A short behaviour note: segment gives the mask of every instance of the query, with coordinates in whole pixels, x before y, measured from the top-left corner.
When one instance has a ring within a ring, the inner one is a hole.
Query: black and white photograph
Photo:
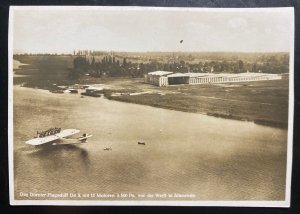
[[[9,192],[11,205],[86,205],[213,206],[290,207],[292,156],[294,84],[294,8],[206,8],[87,6],[11,6],[9,16],[9,165]]]

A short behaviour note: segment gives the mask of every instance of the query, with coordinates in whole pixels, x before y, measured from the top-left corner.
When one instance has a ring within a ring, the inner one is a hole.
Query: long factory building
[[[252,73],[250,72],[234,74],[228,73],[221,73],[217,74],[213,73],[176,73],[168,71],[155,71],[148,73],[145,77],[145,83],[147,83],[159,86],[163,86],[183,84],[203,84],[216,83],[239,82],[255,81],[270,80],[277,80],[282,78],[280,74],[258,73]]]

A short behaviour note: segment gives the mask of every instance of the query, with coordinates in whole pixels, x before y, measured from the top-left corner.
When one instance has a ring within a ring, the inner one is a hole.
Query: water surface
[[[169,110],[90,97],[80,98],[80,95],[66,94],[53,94],[43,90],[24,88],[14,85],[14,159],[15,193],[17,199],[26,199],[19,196],[20,192],[51,193],[134,193],[166,193],[195,194],[195,200],[284,200],[287,144],[287,130],[275,128],[258,125],[248,122],[229,120],[197,114]],[[34,135],[37,130],[44,130],[51,127],[74,128],[93,134],[87,144],[66,146],[53,146],[38,148],[23,143]],[[143,141],[147,145],[138,145],[137,141]],[[112,147],[111,151],[104,151],[105,147]]]

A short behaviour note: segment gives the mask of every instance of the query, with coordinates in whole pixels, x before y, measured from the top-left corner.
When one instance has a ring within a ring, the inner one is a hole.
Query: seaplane
[[[66,145],[71,144],[86,143],[88,138],[92,137],[92,135],[88,135],[87,133],[83,133],[83,135],[79,137],[73,138],[70,137],[81,132],[77,129],[66,129],[62,130],[61,128],[51,128],[49,129],[41,132],[37,132],[37,135],[33,138],[25,142],[27,144],[37,146],[47,144],[52,144],[53,146],[58,145]]]

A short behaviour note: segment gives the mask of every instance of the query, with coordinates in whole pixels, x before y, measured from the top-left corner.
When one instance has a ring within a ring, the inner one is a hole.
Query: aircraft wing
[[[25,142],[26,144],[35,145],[40,145],[53,141],[70,136],[76,134],[80,132],[80,130],[74,129],[65,129],[61,131],[61,132],[54,135],[47,136],[42,138],[36,138],[29,140]]]
[[[80,132],[80,130],[74,129],[65,129],[63,130],[59,133],[56,134],[56,136],[60,137],[58,138],[63,138],[76,134]]]
[[[48,136],[41,138],[36,138],[29,140],[25,142],[26,144],[35,145],[39,145],[47,143],[55,140],[60,139],[59,137],[55,135],[50,135],[52,136]]]

